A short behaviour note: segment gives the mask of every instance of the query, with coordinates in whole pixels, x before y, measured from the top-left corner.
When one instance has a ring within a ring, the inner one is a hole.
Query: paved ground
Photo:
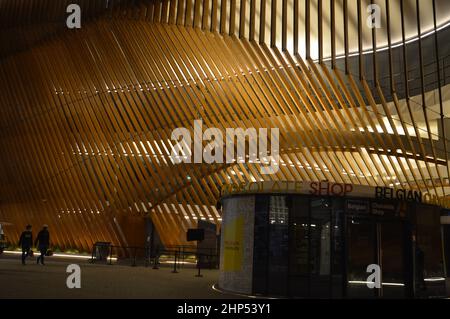
[[[49,258],[45,266],[36,265],[34,260],[30,260],[26,266],[21,265],[19,256],[9,257],[1,254],[0,259],[0,299],[9,298],[178,298],[182,299],[205,298],[237,298],[234,296],[220,293],[212,289],[212,285],[218,281],[218,270],[202,270],[203,278],[195,277],[196,270],[192,268],[181,269],[179,273],[173,274],[168,266],[155,270],[151,268],[112,265],[91,264],[83,260],[65,260],[53,258]],[[66,280],[69,275],[66,271],[66,266],[73,263],[79,264],[81,268],[81,289],[67,289]]]

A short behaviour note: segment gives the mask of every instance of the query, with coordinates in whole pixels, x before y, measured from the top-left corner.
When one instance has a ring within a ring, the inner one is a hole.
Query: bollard
[[[145,247],[145,262],[144,266],[147,267],[149,266],[150,257],[149,248],[147,247]]]
[[[174,268],[172,272],[173,273],[178,273],[177,268],[177,256],[178,254],[176,250],[175,253],[175,257],[174,264]]]
[[[159,246],[157,246],[155,252],[154,264],[153,269],[159,269],[158,265],[159,259]]]
[[[91,256],[91,260],[90,263],[95,263],[94,257],[95,251],[95,247],[97,246],[94,245]]]
[[[130,266],[135,267],[136,267],[136,259],[137,249],[138,248],[134,247],[134,251],[133,264]]]
[[[112,265],[112,251],[113,247],[114,246],[110,245],[110,255],[109,253],[110,263],[108,264]]]
[[[184,264],[185,254],[185,247],[183,246],[179,249],[181,249],[181,262],[179,267],[182,268],[183,268]]]
[[[151,262],[152,252],[151,246],[148,246],[146,252],[147,256],[146,254],[147,258],[146,256],[146,267],[148,267],[149,266]]]
[[[157,258],[158,259],[157,255],[155,255],[154,260],[153,270],[154,269],[159,269],[158,264]]]
[[[194,276],[196,277],[203,277],[203,275],[201,275],[201,264],[199,259],[198,258],[197,265],[198,271],[197,275]]]

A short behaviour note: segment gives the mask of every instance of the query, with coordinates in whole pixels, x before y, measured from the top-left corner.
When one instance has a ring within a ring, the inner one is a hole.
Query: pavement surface
[[[172,268],[168,265],[156,270],[151,267],[140,266],[136,267],[117,265],[92,264],[85,260],[66,260],[54,257],[47,258],[45,266],[37,265],[34,258],[29,258],[25,266],[21,265],[20,256],[10,256],[0,255],[0,299],[11,298],[138,298],[191,299],[218,299],[237,298],[237,296],[215,291],[212,287],[218,280],[219,270],[202,270],[203,278],[195,277],[197,270],[191,267],[184,267],[175,274],[171,272]],[[67,279],[70,274],[66,271],[68,264],[79,264],[81,271],[81,288],[69,289],[66,284]]]

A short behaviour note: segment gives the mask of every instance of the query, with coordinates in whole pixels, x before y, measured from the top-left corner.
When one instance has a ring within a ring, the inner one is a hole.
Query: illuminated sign
[[[332,196],[353,197],[372,198],[386,200],[395,200],[399,201],[423,203],[435,205],[447,208],[450,208],[450,198],[439,197],[429,193],[423,193],[419,191],[397,188],[383,187],[375,187],[363,185],[357,185],[342,183],[335,183],[326,181],[314,182],[279,181],[269,181],[265,182],[258,182],[235,184],[228,184],[224,185],[221,191],[221,196],[227,196],[235,194],[283,193],[288,194],[301,194],[319,196]]]
[[[412,201],[421,203],[422,201],[422,192],[403,189],[396,189],[385,187],[375,187],[375,198],[380,199],[392,199],[399,200]]]
[[[353,185],[349,184],[334,183],[324,182],[311,182],[309,186],[310,186],[311,189],[309,193],[313,195],[322,196],[344,196],[351,193],[353,190]]]

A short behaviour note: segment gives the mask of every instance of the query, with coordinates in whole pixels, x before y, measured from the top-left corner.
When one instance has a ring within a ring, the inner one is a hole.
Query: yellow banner
[[[244,225],[244,217],[240,216],[230,221],[226,227],[224,227],[224,271],[241,271],[242,267]]]

